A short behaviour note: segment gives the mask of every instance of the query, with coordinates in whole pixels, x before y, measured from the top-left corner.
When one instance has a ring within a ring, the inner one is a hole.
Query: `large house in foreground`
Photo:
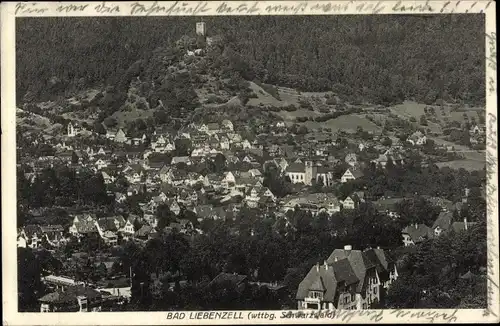
[[[299,310],[310,309],[318,310],[323,309],[344,309],[353,310],[368,309],[380,301],[384,294],[391,284],[398,276],[397,268],[393,260],[381,249],[354,250],[349,245],[341,249],[335,249],[325,263],[314,265],[300,284],[296,296]]]

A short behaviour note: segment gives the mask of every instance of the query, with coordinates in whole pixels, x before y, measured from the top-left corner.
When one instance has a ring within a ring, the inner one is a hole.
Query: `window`
[[[314,298],[322,299],[323,295],[323,293],[319,291],[310,291],[309,296],[309,297]]]
[[[373,287],[375,288],[373,289],[375,296],[377,293],[377,287]]]
[[[41,307],[41,312],[47,312],[51,311],[49,309],[49,305],[47,304],[42,304]]]

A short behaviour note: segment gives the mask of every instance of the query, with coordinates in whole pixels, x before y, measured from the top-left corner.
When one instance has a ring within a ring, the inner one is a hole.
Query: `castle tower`
[[[317,172],[317,167],[310,161],[306,161],[305,164],[305,173],[304,184],[307,185],[312,185],[312,181],[313,179],[316,180]]]
[[[197,35],[206,36],[206,26],[205,22],[197,22],[196,25],[196,33]]]

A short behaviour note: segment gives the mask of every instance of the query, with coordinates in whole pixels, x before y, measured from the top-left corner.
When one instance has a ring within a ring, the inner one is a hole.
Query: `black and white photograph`
[[[51,313],[72,312],[165,312],[165,317],[180,312],[234,311],[232,318],[271,311],[325,311],[407,309],[487,309],[489,300],[487,190],[487,77],[485,14],[473,13],[441,14],[274,15],[109,17],[16,17],[15,22],[15,84],[16,204],[17,256],[17,312]]]

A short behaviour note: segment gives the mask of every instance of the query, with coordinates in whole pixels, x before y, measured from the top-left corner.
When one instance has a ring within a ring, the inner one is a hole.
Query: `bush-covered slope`
[[[361,96],[375,102],[384,103],[405,99],[430,102],[438,98],[479,104],[484,101],[484,18],[480,15],[430,15],[425,17],[366,15],[362,16],[228,17],[208,17],[203,19],[207,25],[208,34],[225,36],[225,44],[241,55],[240,71],[246,79],[258,78],[262,82],[312,91],[336,90],[354,96]],[[19,100],[29,89],[32,97],[36,98],[102,83],[112,84],[123,79],[123,75],[132,64],[140,59],[147,60],[159,46],[171,44],[186,34],[193,36],[196,17],[100,18],[23,18],[17,19],[17,87]]]

